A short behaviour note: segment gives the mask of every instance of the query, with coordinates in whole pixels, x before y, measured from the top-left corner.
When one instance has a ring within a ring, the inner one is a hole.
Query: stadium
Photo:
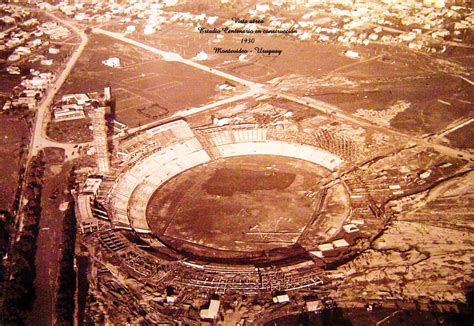
[[[321,272],[328,265],[343,261],[360,250],[365,238],[373,237],[383,225],[385,217],[371,198],[359,174],[340,173],[351,170],[355,160],[362,157],[361,151],[356,143],[324,126],[310,133],[299,131],[290,125],[234,124],[223,126],[213,125],[193,128],[181,118],[124,138],[114,144],[109,174],[88,177],[78,197],[76,209],[82,233],[91,235],[98,245],[95,250],[103,250],[117,258],[114,262],[140,279],[155,279],[161,285],[163,279],[188,287],[199,287],[219,293],[236,290],[251,293],[258,291],[286,291],[315,286],[322,283]]]

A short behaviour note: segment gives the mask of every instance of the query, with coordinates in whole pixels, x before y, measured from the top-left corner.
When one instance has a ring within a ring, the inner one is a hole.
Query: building
[[[213,320],[217,318],[220,306],[220,302],[218,299],[214,298],[210,300],[209,308],[207,309],[202,309],[200,312],[200,317],[203,319],[211,319]]]
[[[98,190],[102,182],[102,180],[101,178],[97,178],[89,177],[86,181],[83,188],[82,193],[87,194],[97,195]]]
[[[359,58],[359,53],[355,51],[351,50],[348,50],[344,52],[344,55],[350,58]]]
[[[48,59],[44,58],[46,59],[42,59],[40,63],[42,64],[40,65],[51,66],[53,64],[53,60],[52,59]]]
[[[64,103],[68,103],[70,104],[75,103],[78,105],[84,105],[89,104],[91,100],[87,94],[86,94],[80,93],[82,94],[71,94],[63,95],[61,101]]]
[[[54,120],[58,122],[60,121],[64,121],[80,119],[86,118],[83,110],[74,110],[67,108],[59,108],[61,109],[56,109],[54,112]]]
[[[309,312],[315,312],[321,310],[322,310],[322,305],[320,300],[316,300],[312,299],[314,300],[307,300],[306,303],[306,310]]]
[[[113,68],[117,68],[121,66],[121,63],[119,58],[117,57],[112,57],[108,59],[107,59],[101,62],[105,65]]]
[[[112,87],[108,86],[104,88],[104,101],[106,101],[106,102],[111,100],[111,88]]]
[[[280,293],[275,295],[274,295],[272,299],[274,303],[285,303],[290,301],[290,299],[288,295],[284,293]]]
[[[48,51],[50,55],[51,54],[58,54],[60,50],[58,48],[50,47]]]

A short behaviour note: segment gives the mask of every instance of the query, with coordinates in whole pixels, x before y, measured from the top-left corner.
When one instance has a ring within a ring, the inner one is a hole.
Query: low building
[[[348,50],[344,52],[344,55],[350,58],[359,58],[359,53],[355,51],[351,50]]]
[[[47,66],[51,66],[53,63],[53,59],[49,59],[45,58],[46,59],[42,59],[40,63],[41,63],[41,65]]]
[[[121,63],[119,58],[117,57],[112,57],[103,61],[102,62],[103,64],[112,68],[117,68],[121,66]]]
[[[198,61],[200,61],[207,60],[209,56],[208,55],[208,54],[203,51],[199,52],[193,59],[193,60]]]
[[[49,54],[58,54],[60,51],[58,48],[50,47],[48,51]]]
[[[86,118],[85,117],[84,111],[80,110],[76,110],[64,109],[60,108],[62,109],[56,109],[54,112],[54,117],[55,121],[59,122],[60,121],[64,121],[80,119]]]
[[[36,108],[36,99],[32,97],[30,97],[24,96],[12,101],[12,106],[15,107],[20,107],[24,106],[28,107],[28,109],[32,110]]]
[[[322,310],[323,307],[321,301],[319,300],[307,300],[306,303],[306,310],[309,312],[314,312]]]
[[[349,234],[359,232],[359,231],[358,227],[354,224],[345,224],[347,225],[343,225],[343,229],[345,232]]]
[[[12,75],[20,75],[21,71],[20,73],[20,68],[15,66],[10,66],[6,68],[7,72]]]
[[[345,248],[349,246],[349,243],[344,239],[340,239],[332,241],[333,246],[337,249],[341,248]]]
[[[76,103],[77,105],[81,105],[81,106],[89,104],[91,101],[91,100],[88,95],[83,93],[78,93],[80,94],[71,94],[63,95],[61,100],[63,103],[67,103],[71,104]]]
[[[289,296],[285,293],[282,293],[274,295],[272,299],[274,303],[285,303],[290,301],[290,300]]]
[[[220,306],[220,302],[219,300],[214,298],[215,299],[211,299],[208,309],[202,309],[200,312],[200,317],[203,319],[211,319],[213,320],[217,318]]]
[[[86,181],[83,188],[82,193],[87,194],[97,195],[97,193],[102,182],[102,180],[101,178],[97,178],[89,177]]]

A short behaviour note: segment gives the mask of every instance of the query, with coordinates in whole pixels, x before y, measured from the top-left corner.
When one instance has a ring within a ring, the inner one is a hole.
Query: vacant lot
[[[474,133],[473,124],[472,122],[448,134],[445,138],[449,139],[451,145],[454,147],[466,149],[474,149]]]
[[[92,131],[90,128],[91,124],[90,118],[84,118],[86,119],[72,120],[55,122],[57,121],[52,121],[48,123],[47,132],[48,137],[57,141],[65,143],[80,142],[85,142],[92,141],[93,138]]]
[[[209,55],[209,60],[201,61],[204,65],[215,67],[219,69],[253,81],[263,82],[289,74],[322,75],[341,66],[349,64],[353,61],[343,55],[345,48],[330,44],[314,44],[307,42],[297,42],[294,37],[273,36],[266,34],[255,36],[255,43],[250,45],[241,43],[242,36],[231,34],[225,34],[223,40],[217,40],[215,34],[200,34],[183,27],[169,26],[151,36],[135,35],[131,37],[164,50],[178,53],[185,58],[191,59],[202,51]],[[245,61],[238,61],[239,54],[214,54],[214,47],[237,49],[241,48],[250,51]],[[282,51],[281,56],[256,54],[255,47],[261,47],[267,49],[277,49]]]
[[[422,72],[430,65],[430,60],[425,57],[402,49],[374,44],[367,46],[353,46],[352,48],[361,54],[359,59],[348,58],[344,54],[348,47],[325,43],[302,42],[295,37],[265,34],[254,35],[220,34],[224,39],[217,39],[216,34],[201,34],[189,28],[182,26],[170,25],[150,36],[146,36],[139,34],[132,34],[130,37],[164,50],[178,53],[185,58],[192,59],[199,51],[204,51],[209,55],[209,59],[200,63],[258,82],[265,82],[277,77],[281,77],[289,75],[299,75],[315,77],[324,77],[333,72],[341,72],[360,76],[401,75]],[[215,54],[214,47],[220,47],[226,49],[237,49],[241,48],[250,51],[244,61],[238,61],[239,54]],[[283,51],[279,56],[275,55],[270,56],[256,53],[255,47],[279,50]],[[255,43],[250,44],[241,42],[243,37],[255,38]]]
[[[358,84],[354,86],[324,87],[314,88],[308,95],[315,98],[335,105],[348,112],[353,113],[360,109],[378,111],[388,110],[396,101],[404,101],[408,103],[408,108],[394,115],[390,122],[390,126],[404,132],[420,135],[439,132],[455,120],[467,116],[472,112],[471,103],[473,99],[470,89],[466,87],[461,79],[440,72],[429,75],[408,76],[397,80],[389,77],[384,81],[361,83],[360,79],[354,82]]]

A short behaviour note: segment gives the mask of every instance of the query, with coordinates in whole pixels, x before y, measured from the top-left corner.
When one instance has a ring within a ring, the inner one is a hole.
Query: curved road
[[[49,88],[46,97],[41,101],[36,113],[30,145],[29,159],[38,153],[38,151],[45,147],[52,146],[63,148],[66,150],[66,155],[70,156],[74,149],[73,149],[76,144],[66,144],[48,139],[45,134],[45,124],[50,113],[49,108],[56,94],[67,78],[81,55],[88,41],[87,35],[81,30],[71,23],[58,17],[53,14],[48,12],[44,12],[46,15],[64,25],[80,36],[81,42],[70,57],[64,69]]]

